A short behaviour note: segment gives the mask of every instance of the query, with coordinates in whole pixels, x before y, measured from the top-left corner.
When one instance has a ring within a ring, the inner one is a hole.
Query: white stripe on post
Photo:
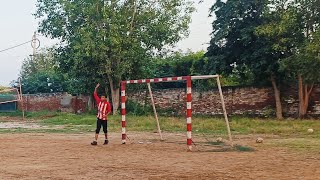
[[[122,120],[121,125],[122,123],[122,144],[125,144],[126,142],[126,109],[125,105],[126,101],[126,91],[125,93],[126,87],[126,83],[122,82],[121,87],[121,103],[122,109],[121,107]],[[128,85],[130,82],[131,81],[127,81]]]
[[[193,88],[189,87],[187,89],[187,94],[191,94],[192,93],[192,89]]]
[[[182,80],[182,77],[178,77],[177,80]]]
[[[163,80],[164,79],[160,78],[159,77],[158,82],[162,82]]]
[[[121,92],[121,96],[126,96],[125,90],[124,90],[122,91]]]
[[[187,144],[189,151],[192,151],[192,133],[191,135],[192,129],[192,105],[191,107],[192,99],[192,91],[191,93],[192,83],[191,78],[190,76],[186,78],[187,82],[187,91],[188,91],[186,100],[187,100],[187,117]]]
[[[190,139],[192,138],[192,133],[193,132],[189,131],[187,133],[187,138]]]
[[[167,81],[172,81],[172,78],[167,78]]]
[[[154,79],[150,79],[150,82],[154,82]]]
[[[127,84],[130,84],[130,81],[126,81]]]
[[[191,124],[192,120],[191,117],[187,117],[187,124]]]
[[[190,109],[188,110],[192,109],[191,102],[187,102],[187,109]]]
[[[138,80],[134,80],[134,83],[138,83]]]
[[[144,79],[143,78],[142,83],[145,83],[146,81],[146,79]]]

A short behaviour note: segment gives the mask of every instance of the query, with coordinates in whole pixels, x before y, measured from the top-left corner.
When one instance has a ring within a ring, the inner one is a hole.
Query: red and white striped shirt
[[[98,111],[97,118],[101,119],[102,120],[107,120],[107,116],[108,112],[111,112],[111,107],[109,102],[105,101],[101,101],[101,100],[98,96],[96,92],[94,92],[94,97],[98,107]]]

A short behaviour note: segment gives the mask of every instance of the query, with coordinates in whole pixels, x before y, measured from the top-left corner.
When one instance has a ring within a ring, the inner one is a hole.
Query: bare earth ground
[[[262,144],[253,144],[252,139],[241,142],[255,148],[254,152],[238,152],[234,151],[224,152],[207,152],[201,151],[202,145],[197,145],[199,151],[194,147],[195,152],[187,152],[183,134],[164,134],[167,140],[166,142],[154,141],[158,137],[153,133],[131,133],[135,135],[130,135],[131,141],[125,145],[120,144],[120,133],[110,133],[110,145],[102,145],[103,138],[100,138],[99,145],[94,147],[89,144],[92,139],[92,134],[32,134],[0,134],[0,179],[220,179],[266,179],[271,180],[286,179],[290,180],[297,179],[309,179],[311,180],[320,179],[320,159],[319,155],[296,153],[287,149],[265,146]]]

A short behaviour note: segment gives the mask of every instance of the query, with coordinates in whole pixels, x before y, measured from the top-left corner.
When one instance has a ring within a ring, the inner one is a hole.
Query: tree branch
[[[308,93],[308,96],[310,96],[312,92],[314,85],[314,84],[313,82],[310,88],[307,93]]]
[[[129,37],[130,36],[133,30],[134,22],[137,9],[137,4],[136,0],[133,0],[133,2],[134,8],[132,17],[130,25],[129,33]]]

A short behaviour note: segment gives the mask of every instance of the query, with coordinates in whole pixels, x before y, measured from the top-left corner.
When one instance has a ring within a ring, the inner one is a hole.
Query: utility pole
[[[37,39],[36,36],[36,32],[34,32],[34,34],[32,38],[32,42],[33,54],[33,58],[35,58],[37,46],[36,48]]]

